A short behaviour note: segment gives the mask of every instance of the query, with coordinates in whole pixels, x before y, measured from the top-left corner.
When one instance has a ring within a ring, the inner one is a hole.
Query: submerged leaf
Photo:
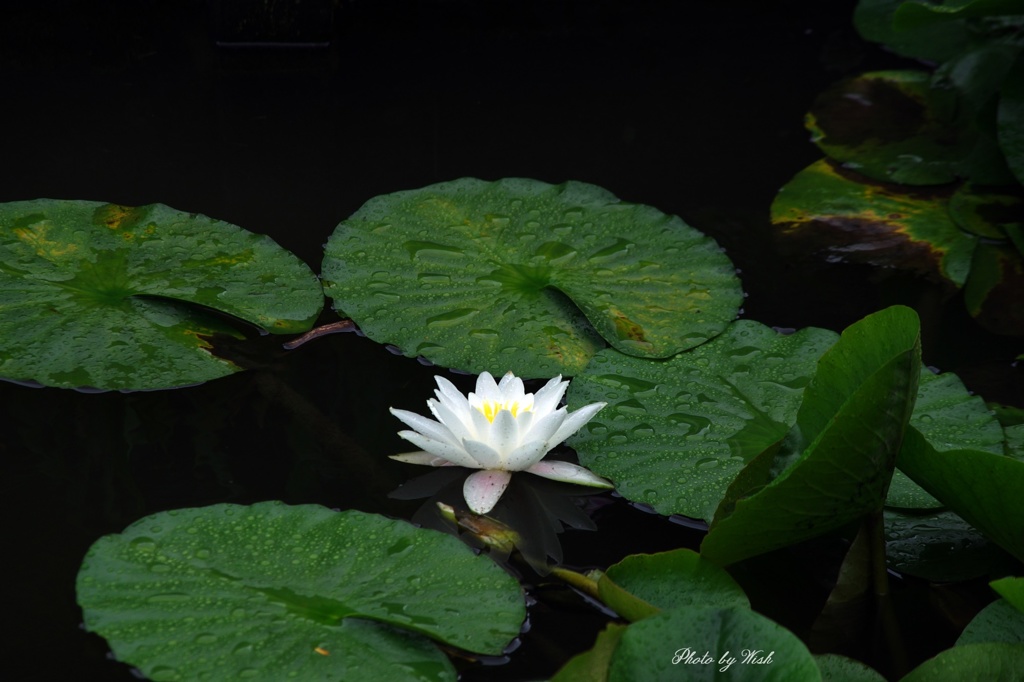
[[[666,357],[715,337],[734,318],[741,299],[740,283],[730,262],[713,240],[673,217],[647,206],[624,203],[600,187],[577,182],[554,185],[528,179],[507,179],[494,182],[465,178],[374,198],[338,226],[327,245],[323,269],[327,292],[339,312],[352,317],[372,340],[397,345],[407,356],[421,355],[438,364],[473,372],[510,370],[521,376],[540,377],[578,373],[606,341],[624,353],[645,357]]]

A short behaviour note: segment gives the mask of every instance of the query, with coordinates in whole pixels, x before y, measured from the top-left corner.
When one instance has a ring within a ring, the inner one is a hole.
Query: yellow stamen
[[[510,411],[514,419],[520,410],[520,405],[518,401],[513,401],[509,403],[501,403],[493,401],[484,401],[479,409],[492,424],[499,411],[506,410]],[[529,405],[521,410],[525,412],[531,410]]]

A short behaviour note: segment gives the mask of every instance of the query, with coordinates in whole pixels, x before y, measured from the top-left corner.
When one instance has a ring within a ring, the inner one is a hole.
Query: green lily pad
[[[898,31],[968,18],[978,18],[1005,15],[1024,15],[1024,4],[1019,0],[959,0],[944,2],[940,4],[902,0],[893,15],[893,25]]]
[[[903,574],[916,576],[937,583],[955,582],[969,580],[990,574],[993,570],[1011,560],[1005,553],[955,513],[948,511],[919,514],[908,514],[887,510],[885,514],[886,554],[888,566]]]
[[[1024,646],[1018,644],[996,643],[980,643],[953,647],[942,652],[921,664],[900,680],[900,682],[962,682],[966,680],[990,682],[1019,682],[1024,666]]]
[[[907,430],[898,461],[899,467],[918,484],[994,542],[1019,559],[1024,559],[1024,505],[1020,505],[1020,491],[1024,489],[1024,462],[1008,456],[966,449],[937,452],[912,425]]]
[[[803,170],[781,189],[771,208],[772,222],[783,230],[783,234],[816,251],[823,251],[832,259],[899,268],[950,282],[958,288],[966,281],[977,239],[962,232],[949,216],[948,207],[950,192],[949,188],[917,189],[877,182],[822,159]]]
[[[832,680],[844,682],[885,682],[885,678],[878,672],[861,662],[836,654],[820,654],[813,657],[821,672],[822,680]]]
[[[990,604],[980,611],[967,625],[957,640],[956,645],[961,646],[971,644],[991,642],[999,642],[1019,645],[1024,644],[1024,613],[1004,599],[1000,599]]]
[[[949,212],[952,219],[962,230],[993,242],[1006,242],[1011,240],[1010,234],[1024,227],[1024,189],[1009,187],[981,187],[969,183],[958,188],[949,201]]]
[[[456,680],[453,666],[428,638],[471,651],[497,655],[519,631],[526,610],[518,583],[486,557],[478,556],[454,537],[378,516],[352,511],[336,512],[314,505],[291,506],[269,501],[249,506],[226,504],[164,512],[140,520],[120,534],[103,537],[93,545],[79,570],[77,592],[87,629],[106,637],[117,659],[139,667],[149,679],[359,680]]]
[[[834,531],[882,508],[904,431],[908,424],[916,397],[920,362],[919,321],[912,309],[895,306],[869,316],[845,329],[839,341],[823,354],[814,377],[807,387],[787,447],[796,459],[762,488],[753,490],[749,497],[736,500],[733,510],[721,507],[701,545],[701,555],[723,565]]]
[[[749,601],[742,589],[725,570],[706,560],[693,550],[679,549],[661,553],[630,555],[610,567],[598,580],[598,593],[605,604],[629,620],[640,620],[630,613],[640,613],[643,618],[661,610],[695,606],[733,607],[750,607]],[[640,602],[641,608],[637,609],[634,602]]]
[[[669,610],[632,624],[623,632],[611,658],[608,677],[610,682],[633,682],[641,680],[729,680],[759,682],[817,682],[822,678],[811,654],[798,638],[780,625],[746,608],[689,607]]]
[[[41,200],[0,203],[0,377],[60,387],[132,390],[166,388],[202,382],[235,372],[241,368],[212,354],[210,336],[239,333],[205,309],[232,315],[276,334],[308,330],[323,305],[323,294],[314,274],[297,258],[267,238],[220,221],[156,204],[134,208],[88,201]]]
[[[923,367],[919,381],[917,398],[911,422],[937,451],[971,448],[1001,455],[1004,450],[1004,432],[996,417],[980,397],[971,395],[958,377],[953,373],[936,374]],[[938,509],[943,505],[897,469],[894,474],[886,500],[886,506],[904,509]]]
[[[812,140],[830,158],[874,180],[912,185],[930,185],[947,183],[985,170],[972,158],[980,142],[979,133],[970,120],[958,110],[955,90],[933,87],[931,74],[923,71],[882,71],[862,74],[826,89],[816,99],[806,119],[806,125],[812,134]],[[972,179],[985,183],[1000,183],[1007,179],[1001,175],[990,177],[983,175]]]
[[[616,483],[618,492],[628,499],[650,505],[661,514],[681,514],[710,521],[729,484],[748,462],[786,434],[796,417],[803,389],[813,374],[818,359],[838,336],[834,332],[810,328],[786,336],[754,321],[738,320],[713,341],[664,361],[653,361],[627,356],[610,349],[599,352],[581,375],[576,377],[567,391],[570,410],[596,401],[609,404],[568,442],[578,453],[581,464]]]
[[[554,185],[528,179],[507,179],[494,182],[465,178],[374,198],[338,226],[328,242],[323,267],[326,291],[340,314],[350,316],[372,340],[397,345],[407,356],[421,355],[440,365],[474,372],[510,370],[521,376],[540,377],[578,373],[606,341],[624,353],[645,357],[664,358],[704,342],[720,333],[737,314],[742,292],[732,264],[712,239],[652,207],[624,203],[600,187],[577,182]]]
[[[865,39],[884,44],[901,55],[935,61],[944,61],[960,53],[973,40],[974,32],[962,21],[930,22],[915,26],[901,25],[898,29],[895,25],[895,14],[903,5],[907,4],[907,0],[859,0],[854,11],[854,26]]]

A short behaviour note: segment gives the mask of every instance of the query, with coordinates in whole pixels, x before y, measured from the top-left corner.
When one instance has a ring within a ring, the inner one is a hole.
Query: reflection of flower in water
[[[578,465],[559,461],[541,461],[547,453],[587,423],[606,403],[594,403],[569,413],[566,407],[556,408],[569,384],[559,376],[552,379],[535,394],[525,393],[522,380],[509,372],[497,384],[489,373],[483,372],[478,378],[475,392],[465,396],[448,380],[437,375],[436,399],[426,401],[437,422],[408,411],[391,408],[391,412],[414,431],[403,430],[398,435],[423,449],[391,457],[399,461],[434,466],[460,466],[483,470],[469,475],[464,485],[463,494],[471,510],[484,515],[493,508],[509,484],[512,472],[525,471],[553,480],[612,489],[611,483]]]

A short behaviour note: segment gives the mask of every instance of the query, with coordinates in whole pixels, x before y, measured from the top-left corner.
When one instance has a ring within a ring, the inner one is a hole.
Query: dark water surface
[[[905,302],[923,312],[925,362],[955,372],[986,398],[1021,404],[1020,371],[1011,368],[1014,344],[985,335],[964,313],[961,299],[932,305],[925,285],[898,274],[851,266],[817,266],[778,255],[768,224],[768,208],[779,186],[819,156],[801,122],[815,93],[845,75],[905,63],[858,39],[849,20],[853,2],[571,1],[470,2],[464,0],[340,2],[326,47],[218,47],[205,2],[87,2],[22,2],[0,8],[1,201],[53,197],[138,205],[156,202],[212,216],[270,236],[319,271],[322,245],[337,223],[375,195],[461,177],[529,177],[555,183],[573,179],[601,185],[627,201],[650,204],[717,238],[743,273],[746,317],[779,327],[821,326],[837,330],[886,305]],[[278,338],[257,339],[248,353],[254,370],[187,390],[94,395],[0,384],[0,451],[6,575],[6,679],[132,679],[128,667],[106,659],[106,642],[82,631],[72,588],[79,563],[90,543],[150,513],[178,507],[275,499],[411,517],[420,503],[391,500],[385,495],[416,472],[385,457],[408,449],[387,407],[423,405],[437,372],[354,334],[340,334],[285,353]],[[531,631],[509,665],[469,674],[466,679],[530,679],[549,675],[572,654],[588,647],[606,619],[570,591],[546,586],[532,593]],[[607,497],[594,513],[599,532],[568,531],[563,537],[567,565],[604,567],[627,554],[697,545],[702,534]],[[812,568],[771,572],[755,606],[799,632],[827,592],[806,587]],[[928,636],[932,647],[948,646],[956,633],[941,631]],[[793,582],[809,596],[798,604],[782,598]]]

